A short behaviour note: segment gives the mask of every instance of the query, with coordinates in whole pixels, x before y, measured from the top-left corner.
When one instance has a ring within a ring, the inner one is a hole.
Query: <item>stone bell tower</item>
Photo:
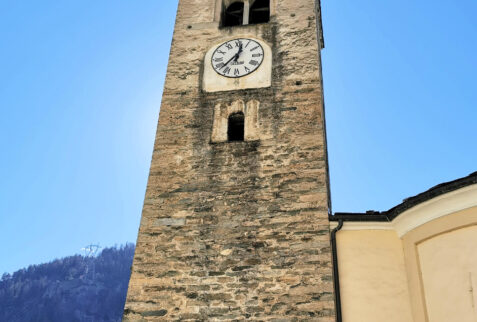
[[[124,321],[210,321],[215,320],[308,321],[334,321],[332,269],[328,222],[329,197],[320,51],[323,47],[319,0],[180,0],[178,10],[150,172],[124,315]]]

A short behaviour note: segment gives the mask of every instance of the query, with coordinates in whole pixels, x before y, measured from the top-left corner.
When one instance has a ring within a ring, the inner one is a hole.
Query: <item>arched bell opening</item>
[[[253,24],[264,23],[269,22],[270,18],[270,0],[255,0],[250,8],[249,24]]]
[[[227,6],[224,11],[223,17],[222,26],[226,27],[242,25],[243,24],[244,8],[244,3],[240,1],[236,1]]]

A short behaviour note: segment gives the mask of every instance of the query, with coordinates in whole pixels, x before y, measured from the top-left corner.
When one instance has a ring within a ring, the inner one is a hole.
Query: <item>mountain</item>
[[[44,264],[31,266],[26,269],[22,269],[12,274],[4,274],[0,282],[0,321],[17,322],[44,322],[111,322],[121,321],[122,313],[125,301],[134,251],[134,244],[127,244],[118,248],[106,248],[97,257],[88,257],[77,255],[60,259]]]

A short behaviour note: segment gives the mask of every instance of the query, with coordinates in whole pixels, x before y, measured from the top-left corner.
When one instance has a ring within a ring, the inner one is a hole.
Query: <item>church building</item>
[[[330,217],[334,252],[335,290],[337,290],[337,313],[342,314],[339,321],[440,322],[472,322],[477,320],[477,171],[466,177],[438,185],[420,194],[406,199],[400,204],[387,211],[381,212],[369,211],[365,213],[336,213]]]
[[[324,46],[320,0],[179,0],[177,15],[149,176],[123,319],[127,321],[221,321],[424,322],[475,321],[477,274],[476,268],[477,174],[435,187],[385,212],[351,213],[331,213],[321,55]]]

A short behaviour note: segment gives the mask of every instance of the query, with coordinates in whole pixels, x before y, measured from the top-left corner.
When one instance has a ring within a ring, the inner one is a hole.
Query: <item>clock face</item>
[[[220,45],[214,52],[212,56],[212,65],[214,70],[219,74],[226,77],[235,78],[243,77],[255,71],[262,64],[264,57],[264,51],[261,45],[255,40],[244,38],[237,39],[231,40]]]

